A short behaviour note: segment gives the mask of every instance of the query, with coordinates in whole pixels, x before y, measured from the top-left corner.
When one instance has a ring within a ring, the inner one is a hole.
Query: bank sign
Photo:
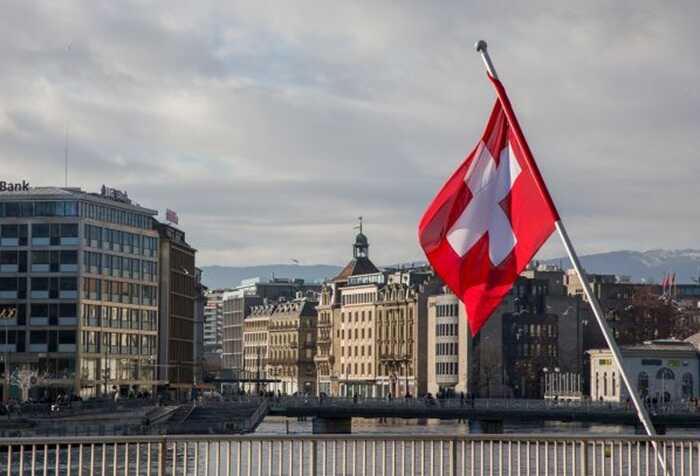
[[[0,182],[0,192],[9,192],[26,191],[30,191],[30,183],[24,179],[20,182],[9,182],[4,180]]]

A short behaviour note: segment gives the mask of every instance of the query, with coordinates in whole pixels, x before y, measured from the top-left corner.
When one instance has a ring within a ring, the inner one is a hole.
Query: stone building
[[[390,395],[423,394],[427,389],[427,297],[435,285],[432,273],[424,267],[380,271],[369,259],[369,243],[361,228],[353,245],[353,258],[338,275],[325,286],[320,296],[318,333],[319,351],[315,359],[320,391],[336,395],[355,395],[373,397]]]
[[[314,363],[314,358],[316,351],[317,327],[317,309],[318,302],[315,298],[305,297],[300,292],[294,301],[283,301],[277,303],[270,317],[268,329],[268,338],[269,344],[266,374],[273,381],[266,388],[270,390],[284,394],[293,394],[298,393],[316,395],[317,389],[316,367]]]
[[[470,369],[469,369],[472,338],[469,329],[464,306],[448,288],[444,286],[443,293],[428,297],[427,378],[427,391],[434,395],[441,392],[451,394],[463,392],[468,394],[469,390]]]
[[[256,392],[264,390],[265,386],[261,381],[267,378],[266,368],[269,354],[269,329],[270,319],[275,309],[275,304],[265,303],[251,307],[250,314],[243,322],[242,337],[243,351],[242,355],[243,359],[243,373],[242,377],[244,381],[242,388],[244,390]]]
[[[328,283],[322,287],[319,297],[319,303],[317,307],[317,333],[316,340],[317,350],[314,359],[316,368],[318,392],[328,395],[338,395],[337,367],[339,362],[338,358],[340,346],[340,339],[334,336],[334,329],[339,329],[340,319],[339,293],[335,283]]]
[[[698,386],[699,368],[698,351],[691,338],[686,341],[668,339],[645,342],[637,345],[620,347],[625,370],[642,398],[648,397],[659,402],[687,401],[688,399],[699,395]],[[590,385],[592,400],[623,402],[629,398],[629,394],[620,376],[609,349],[594,349],[588,351],[591,360]]]
[[[223,298],[223,369],[236,380],[244,368],[243,353],[243,327],[245,319],[250,315],[252,307],[263,304],[264,301],[275,302],[280,298],[290,300],[294,298],[298,292],[319,291],[321,285],[312,283],[305,283],[303,279],[284,279],[276,278],[269,280],[263,280],[259,278],[253,278],[242,281],[240,285],[232,290],[224,293]]]

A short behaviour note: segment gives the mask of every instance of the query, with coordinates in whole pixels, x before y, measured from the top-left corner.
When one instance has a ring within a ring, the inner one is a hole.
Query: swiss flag
[[[559,217],[519,126],[503,86],[497,79],[490,77],[496,89],[497,99],[481,139],[475,148],[448,180],[428,207],[419,225],[419,241],[428,259],[436,272],[457,296],[464,302],[472,335],[477,333],[508,292],[519,275],[553,231]]]

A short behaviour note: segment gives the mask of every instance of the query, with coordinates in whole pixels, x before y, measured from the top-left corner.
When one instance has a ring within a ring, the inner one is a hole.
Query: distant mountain
[[[211,289],[228,288],[234,287],[240,284],[241,280],[258,277],[262,279],[279,278],[301,278],[308,282],[319,282],[337,275],[343,269],[339,266],[327,265],[299,265],[276,264],[244,267],[224,266],[202,266],[202,279],[204,284]]]
[[[673,250],[654,249],[642,252],[632,251],[618,251],[581,256],[582,263],[587,272],[599,274],[610,274],[631,276],[632,281],[661,282],[666,273],[677,273],[678,283],[692,283],[693,279],[697,279],[700,273],[700,250],[691,249]],[[571,268],[568,258],[541,261],[547,264],[557,264],[562,263],[563,268]]]
[[[700,275],[700,250],[687,249],[681,250],[668,250],[656,249],[642,252],[632,251],[618,251],[581,256],[581,260],[587,272],[591,273],[623,275],[630,276],[633,281],[661,282],[665,273],[672,272],[677,273],[679,283],[690,283]],[[301,278],[308,282],[319,282],[337,275],[341,271],[341,266],[327,265],[309,265],[278,264],[243,267],[225,266],[202,266],[204,284],[211,289],[233,287],[239,284],[243,279],[259,277],[263,279],[278,278]],[[540,261],[546,264],[561,264],[565,268],[571,268],[567,257]]]

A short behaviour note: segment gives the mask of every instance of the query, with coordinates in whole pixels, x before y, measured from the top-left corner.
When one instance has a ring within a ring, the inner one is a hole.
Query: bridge
[[[292,417],[310,417],[314,419],[314,431],[318,433],[349,433],[351,418],[458,419],[479,423],[482,431],[486,433],[501,433],[505,422],[538,422],[547,421],[596,423],[637,426],[639,421],[633,406],[625,404],[583,401],[568,401],[509,399],[478,399],[474,400],[446,399],[441,400],[409,399],[366,399],[281,397],[270,399],[268,415]],[[659,433],[664,433],[667,427],[700,428],[700,411],[695,406],[685,403],[675,403],[650,409],[652,420]]]

